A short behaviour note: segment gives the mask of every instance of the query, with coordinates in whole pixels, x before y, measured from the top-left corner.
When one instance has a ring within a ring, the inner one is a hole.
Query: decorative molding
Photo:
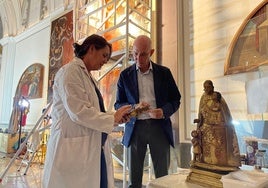
[[[16,42],[18,42],[26,38],[27,38],[32,35],[39,32],[45,28],[49,27],[50,25],[50,20],[48,16],[47,18],[46,18],[35,25],[27,29],[23,32],[19,34],[16,36],[15,37]]]

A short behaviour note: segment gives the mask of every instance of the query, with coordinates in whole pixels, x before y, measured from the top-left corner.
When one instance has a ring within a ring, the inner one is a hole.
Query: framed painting
[[[25,70],[20,79],[19,83],[17,87],[16,96],[22,97],[20,96],[22,96],[28,99],[31,99],[42,98],[43,86],[44,69],[44,65],[37,63],[36,63],[30,66]]]
[[[9,124],[8,133],[12,133],[12,134],[17,132],[19,125],[19,121],[18,121],[20,114],[19,105],[19,101],[22,97],[28,100],[33,99],[42,98],[43,89],[44,73],[44,65],[43,65],[39,63],[35,63],[31,65],[23,72],[23,73],[21,77],[17,86],[15,95],[13,99],[13,108],[10,119]]]

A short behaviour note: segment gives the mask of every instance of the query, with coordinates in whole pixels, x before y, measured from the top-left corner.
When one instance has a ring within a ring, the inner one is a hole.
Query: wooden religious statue
[[[224,99],[219,92],[214,91],[214,87],[211,80],[206,80],[203,85],[204,87],[204,93],[200,99],[198,119],[194,119],[194,123],[197,123],[197,129],[192,131],[193,159],[191,162],[191,172],[188,177],[187,181],[199,184],[203,186],[212,187],[222,187],[222,183],[219,181],[222,175],[228,174],[230,172],[238,170],[241,165],[239,148],[236,134],[234,128],[230,111]]]

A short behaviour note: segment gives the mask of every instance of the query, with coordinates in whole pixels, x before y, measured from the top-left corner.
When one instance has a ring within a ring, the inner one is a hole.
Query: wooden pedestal
[[[221,181],[222,176],[234,171],[238,170],[238,168],[236,167],[226,167],[213,165],[202,163],[201,163],[196,162],[191,164],[190,172],[186,180],[188,182],[189,182],[200,185],[204,187],[213,188],[223,188],[223,185]]]
[[[205,187],[214,188],[222,188],[223,186],[222,182],[220,180],[222,176],[222,174],[214,173],[215,172],[210,172],[205,170],[201,170],[193,168],[192,168],[190,173],[187,178],[187,182],[188,182],[200,185]]]

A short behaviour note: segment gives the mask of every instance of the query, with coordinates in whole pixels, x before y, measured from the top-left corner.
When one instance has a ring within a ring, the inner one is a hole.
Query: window
[[[225,75],[238,73],[245,72],[253,71],[257,70],[260,65],[268,64],[268,5],[267,0],[258,6],[255,10],[251,12],[240,27],[231,44],[229,54],[227,57],[227,60],[225,64]]]

